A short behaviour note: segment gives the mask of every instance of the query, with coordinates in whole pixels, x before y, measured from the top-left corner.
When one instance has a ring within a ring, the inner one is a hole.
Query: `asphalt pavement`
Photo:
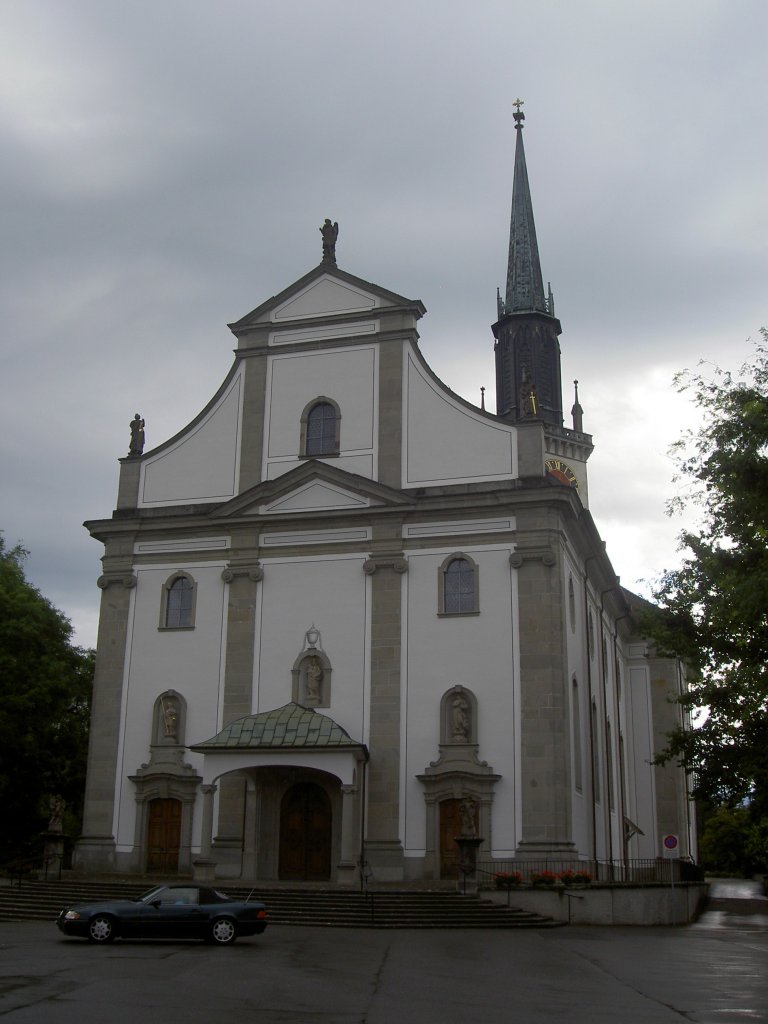
[[[452,930],[368,930],[273,926],[261,937],[240,940],[231,948],[213,948],[192,942],[119,942],[105,948],[62,937],[52,922],[0,923],[0,1014],[3,1024],[170,1024],[241,1024],[525,1024],[652,1024],[768,1022],[768,903],[756,888],[740,895],[714,888],[716,899],[743,900],[736,911],[710,910],[693,926],[669,928],[568,927],[528,931]]]

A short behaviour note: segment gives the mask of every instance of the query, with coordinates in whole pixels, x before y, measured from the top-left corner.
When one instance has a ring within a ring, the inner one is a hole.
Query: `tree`
[[[0,532],[0,806],[3,812],[3,827],[0,831],[0,862],[35,852],[50,817],[50,799],[56,797],[66,802],[70,825],[80,812],[84,786],[94,653],[72,645],[72,624],[26,580],[23,566],[27,553],[20,545],[8,550]]]
[[[688,689],[680,701],[693,712],[692,723],[675,731],[660,759],[677,758],[694,776],[695,792],[717,804],[747,805],[754,820],[768,819],[768,331],[763,329],[752,361],[741,368],[738,378],[716,367],[711,375],[686,371],[675,378],[679,391],[690,392],[704,419],[698,430],[685,436],[673,449],[678,468],[676,481],[687,486],[673,505],[700,510],[699,526],[681,533],[682,565],[661,577],[655,596],[661,608],[650,616],[647,628],[660,651],[681,658],[688,670]]]

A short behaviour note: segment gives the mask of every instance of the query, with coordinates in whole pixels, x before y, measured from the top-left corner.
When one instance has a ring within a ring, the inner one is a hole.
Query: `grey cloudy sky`
[[[526,149],[544,277],[552,282],[559,317],[567,408],[575,376],[596,449],[590,464],[590,502],[617,572],[630,588],[674,562],[677,524],[663,515],[673,469],[665,452],[692,413],[670,385],[673,372],[704,357],[734,368],[751,352],[746,340],[766,322],[768,209],[765,47],[768,7],[762,0],[386,0],[130,0],[0,0],[0,178],[4,211],[0,264],[0,525],[9,544],[21,540],[31,551],[28,576],[74,623],[79,643],[95,643],[100,549],[80,523],[111,514],[116,494],[118,457],[127,454],[129,421],[137,409],[146,418],[149,448],[177,432],[209,399],[232,363],[230,323],[316,265],[321,256],[319,226],[326,215],[339,222],[338,266],[426,304],[420,346],[437,375],[466,398],[478,403],[481,384],[494,396],[492,338],[496,286],[504,283],[514,144],[511,102],[524,98]]]

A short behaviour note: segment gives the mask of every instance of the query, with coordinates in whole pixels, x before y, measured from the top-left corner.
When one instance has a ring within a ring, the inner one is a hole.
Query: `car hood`
[[[79,903],[70,903],[63,909],[76,911],[77,913],[108,912],[119,913],[131,908],[135,909],[141,901],[121,900],[107,900],[99,902]]]

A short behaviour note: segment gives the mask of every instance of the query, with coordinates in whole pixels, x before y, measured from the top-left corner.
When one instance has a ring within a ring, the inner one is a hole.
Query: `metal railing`
[[[570,860],[566,859],[518,860],[496,860],[488,858],[478,858],[477,872],[482,885],[495,886],[495,875],[506,873],[511,874],[516,872],[522,875],[523,883],[531,882],[532,876],[546,872],[559,877],[566,872],[587,873],[594,883],[624,884],[631,885],[694,881],[703,880],[703,872],[699,867],[686,860],[658,858],[642,858],[615,860]]]

